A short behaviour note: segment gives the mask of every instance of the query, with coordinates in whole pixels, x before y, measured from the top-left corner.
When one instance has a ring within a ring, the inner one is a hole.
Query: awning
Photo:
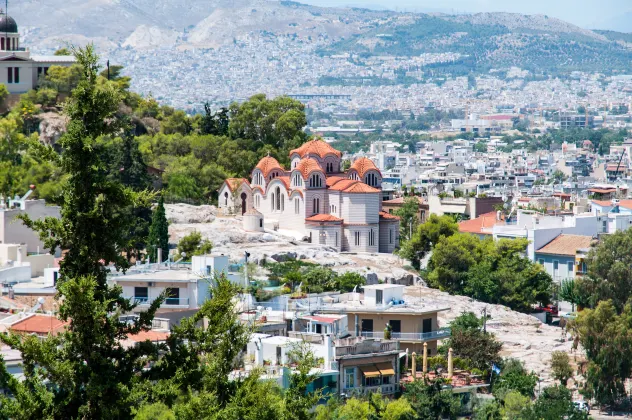
[[[379,369],[374,365],[367,365],[365,366],[359,366],[359,367],[363,374],[366,378],[379,377],[381,373]]]
[[[382,376],[396,375],[395,374],[395,372],[393,368],[391,363],[380,363],[376,365],[377,367],[380,371]]]

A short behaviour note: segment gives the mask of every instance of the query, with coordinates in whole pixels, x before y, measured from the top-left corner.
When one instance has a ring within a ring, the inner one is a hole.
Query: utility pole
[[[485,306],[483,310],[483,332],[486,333],[486,329],[487,313],[487,307]]]

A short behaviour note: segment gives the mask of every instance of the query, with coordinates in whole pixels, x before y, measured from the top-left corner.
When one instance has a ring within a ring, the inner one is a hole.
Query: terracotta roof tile
[[[272,170],[277,169],[283,170],[282,166],[279,163],[276,159],[270,156],[266,156],[260,160],[256,167],[262,171],[264,177],[267,177]]]
[[[616,192],[616,188],[592,188],[587,190],[589,192],[601,194],[613,193]]]
[[[12,324],[10,329],[15,332],[33,333],[40,334],[46,334],[50,332],[57,333],[68,325],[68,323],[58,319],[58,318],[45,315],[36,314]]]
[[[379,214],[380,218],[382,218],[388,220],[400,220],[400,217],[397,216],[384,211],[380,211]]]
[[[301,159],[294,170],[300,171],[303,177],[303,179],[307,179],[310,173],[314,171],[318,171],[323,172],[322,168],[320,166],[316,160],[311,158],[305,158]]]
[[[243,178],[229,178],[225,180],[230,190],[234,192],[237,189],[244,183],[249,186],[250,185],[247,179]]]
[[[329,214],[317,214],[312,216],[305,219],[306,221],[311,222],[341,222],[344,220]]]
[[[147,331],[141,331],[136,334],[129,335],[128,338],[136,342],[142,342],[148,340],[152,342],[165,341],[169,335],[169,332],[163,331],[156,331],[151,330]]]
[[[491,234],[491,231],[489,231],[494,225],[499,224],[504,224],[504,222],[497,220],[497,216],[496,212],[490,212],[481,215],[474,219],[463,221],[459,223],[459,231],[463,233],[486,234]]]
[[[296,153],[302,158],[308,154],[313,154],[323,158],[327,155],[332,154],[336,156],[341,157],[342,153],[334,148],[323,140],[319,138],[315,138],[305,143],[298,148],[290,151],[290,156]]]
[[[344,189],[343,192],[350,193],[380,193],[380,190],[372,187],[368,185],[361,182],[357,182],[357,183],[350,186]]]
[[[574,235],[561,234],[541,248],[536,251],[536,253],[545,254],[558,255],[575,256],[578,249],[590,248],[593,238],[592,236]]]
[[[342,191],[347,188],[359,182],[360,181],[348,179],[342,179],[344,180],[340,180],[328,188],[333,191]]]
[[[345,180],[349,179],[348,178],[340,176],[330,176],[332,177],[327,177],[326,182],[327,187],[330,187],[341,181]]]
[[[362,178],[366,172],[371,171],[369,170],[374,170],[381,174],[379,170],[376,166],[373,161],[365,157],[361,157],[363,158],[358,159],[351,165],[350,170],[354,170],[358,172],[359,176]]]
[[[619,206],[628,209],[632,209],[632,200],[620,200],[618,203]]]
[[[603,207],[608,207],[613,206],[612,202],[609,200],[591,200],[591,203],[593,203]]]

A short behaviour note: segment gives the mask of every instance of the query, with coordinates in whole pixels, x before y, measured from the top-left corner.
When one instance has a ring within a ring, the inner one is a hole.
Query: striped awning
[[[395,374],[395,372],[392,366],[392,363],[380,363],[376,365],[377,367],[380,371],[382,376],[396,375]]]
[[[359,366],[359,367],[363,374],[366,378],[379,377],[381,373],[379,369],[374,365],[367,365],[365,366]]]

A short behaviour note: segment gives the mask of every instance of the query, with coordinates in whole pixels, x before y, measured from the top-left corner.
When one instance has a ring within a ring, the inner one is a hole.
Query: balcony
[[[372,341],[368,340],[366,341],[362,341],[356,344],[344,346],[336,346],[335,351],[337,357],[341,357],[351,355],[369,354],[390,352],[399,350],[399,343],[396,341]]]
[[[160,307],[177,306],[184,306],[189,307],[189,298],[166,298]],[[137,305],[142,306],[147,306],[151,304],[155,299],[155,298],[144,296],[126,296],[125,298],[129,300],[133,300]]]
[[[435,331],[424,333],[391,333],[391,340],[395,340],[407,342],[424,342],[437,340],[449,337],[451,334],[450,328],[443,328]],[[376,339],[384,339],[384,332],[368,332],[364,331],[360,333],[362,337]]]
[[[399,384],[383,384],[385,385],[373,386],[369,386],[349,388],[344,388],[342,392],[348,395],[364,394],[375,393],[380,393],[384,395],[393,394],[397,392],[399,388]]]

